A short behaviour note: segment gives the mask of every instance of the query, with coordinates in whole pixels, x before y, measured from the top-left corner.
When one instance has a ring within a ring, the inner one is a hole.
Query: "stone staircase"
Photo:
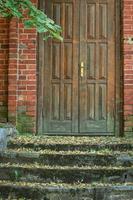
[[[33,199],[38,200],[133,200],[133,142],[131,139],[108,137],[61,137],[26,137],[17,137],[9,143],[7,151],[0,153],[0,199],[23,200]]]

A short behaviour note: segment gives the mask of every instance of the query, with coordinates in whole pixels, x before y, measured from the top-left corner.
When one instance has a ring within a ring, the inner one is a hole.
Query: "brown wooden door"
[[[98,132],[104,133],[109,132],[114,132],[114,117],[115,85],[115,0],[81,0],[80,15],[80,62],[84,62],[85,68],[84,77],[80,79],[80,132]]]
[[[54,19],[56,23],[62,26],[64,41],[60,42],[55,40],[50,40],[41,45],[41,52],[40,54],[43,65],[42,76],[42,85],[43,83],[42,92],[42,132],[50,134],[81,134],[113,135],[115,131],[116,107],[115,103],[116,101],[116,74],[115,76],[116,68],[116,0],[45,0],[45,9],[48,16]]]

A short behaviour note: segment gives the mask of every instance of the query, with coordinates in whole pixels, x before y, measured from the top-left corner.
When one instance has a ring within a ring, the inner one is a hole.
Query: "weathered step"
[[[47,149],[57,151],[86,151],[95,150],[97,151],[103,149],[107,149],[119,151],[130,150],[130,151],[133,150],[133,145],[128,143],[126,144],[104,144],[100,145],[94,144],[78,144],[80,145],[73,144],[75,145],[69,144],[39,144],[27,143],[29,144],[23,143],[9,143],[8,147],[13,149],[20,148],[26,148],[36,150],[36,151],[43,150]]]
[[[119,151],[132,150],[133,150],[133,143],[131,140],[123,138],[123,139],[111,137],[93,137],[95,138],[89,137],[60,137],[62,136],[58,137],[35,137],[31,136],[33,137],[20,137],[16,138],[9,143],[8,146],[10,148],[25,148],[32,149],[38,151],[42,149],[43,150],[47,149],[57,151],[77,151],[75,150],[81,151],[85,151],[96,150],[107,149]]]
[[[82,184],[78,185],[58,184],[54,184],[54,183],[49,185],[47,184],[38,184],[36,183],[34,184],[22,182],[21,183],[5,182],[0,182],[0,199],[5,200],[9,199],[16,200],[69,200],[120,200],[133,200],[133,185],[127,184],[111,185],[104,185],[100,184],[94,185],[86,185]]]
[[[96,166],[90,167],[76,167],[78,166],[70,167],[66,166],[64,167],[56,166],[50,167],[52,166],[47,166],[35,164],[29,165],[12,165],[9,163],[5,164],[1,164],[0,167],[0,180],[13,180],[35,182],[42,182],[47,183],[45,182],[70,183],[84,183],[101,182],[105,183],[120,182],[133,182],[133,167],[111,167],[113,166],[107,167]]]
[[[86,165],[93,166],[97,165],[102,166],[106,166],[110,165],[115,166],[129,166],[129,167],[133,165],[133,152],[120,152],[104,151],[88,152],[71,151],[67,152],[65,151],[61,152],[51,151],[46,150],[38,152],[25,150],[23,149],[16,149],[16,152],[15,150],[11,150],[1,153],[0,154],[0,159],[1,163],[5,163],[9,162],[13,164],[14,163],[21,163],[19,164],[28,163],[38,163],[46,165],[51,165],[70,166],[76,166],[74,165],[81,166],[88,166]]]

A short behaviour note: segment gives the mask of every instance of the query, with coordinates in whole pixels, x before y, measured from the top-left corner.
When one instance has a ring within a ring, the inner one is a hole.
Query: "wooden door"
[[[83,78],[80,78],[80,132],[96,132],[106,133],[107,132],[114,132],[114,124],[115,120],[114,116],[115,108],[114,104],[115,102],[115,0],[82,0],[80,12],[80,24],[81,22],[80,31],[80,62],[84,62],[84,74]]]
[[[56,134],[105,135],[111,135],[115,134],[117,113],[116,112],[116,92],[118,85],[116,78],[116,71],[117,65],[116,58],[117,54],[116,37],[117,28],[116,26],[117,16],[116,18],[117,5],[116,0],[45,0],[45,9],[48,16],[54,19],[56,23],[62,26],[64,41],[60,42],[56,40],[50,40],[42,44],[42,40],[40,38],[41,46],[39,55],[41,62],[41,84],[42,82],[41,93],[42,105],[40,113],[41,113],[41,129],[43,133],[50,134]]]
[[[79,46],[79,32],[77,24],[79,24],[79,1],[67,0],[45,0],[45,6],[47,14],[54,19],[56,23],[62,27],[64,32],[63,34],[64,40],[62,43],[58,41],[54,40],[46,42],[44,47],[45,51],[44,66],[45,64],[44,75],[44,108],[43,106],[44,112],[44,132],[57,133],[72,133],[78,132],[78,68]]]

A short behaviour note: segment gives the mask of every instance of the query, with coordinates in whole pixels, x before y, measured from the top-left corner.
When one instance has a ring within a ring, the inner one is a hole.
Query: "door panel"
[[[45,1],[45,5],[46,11],[48,16],[54,19],[57,24],[62,26],[63,30],[63,35],[64,41],[60,42],[56,40],[50,40],[44,44],[46,55],[44,62],[45,67],[44,74],[45,83],[44,84],[44,101],[43,105],[44,121],[44,132],[49,133],[65,133],[78,132],[78,71],[78,55],[79,41],[78,37],[79,32],[78,30],[79,24],[78,26],[79,20],[79,5],[78,1],[72,0],[65,0],[61,1],[57,0],[49,0]]]
[[[80,62],[84,62],[84,76],[80,78],[80,133],[85,133],[89,132],[93,134],[96,133],[106,134],[106,133],[110,134],[114,132],[114,117],[115,89],[115,27],[115,4],[114,0],[82,0],[81,5],[80,16],[81,24],[87,23],[88,24],[80,27]]]
[[[62,27],[63,31],[63,42],[55,40],[50,40],[44,42],[43,53],[44,56],[43,61],[44,64],[42,72],[42,89],[43,93],[42,114],[42,128],[44,133],[51,134],[72,134],[107,135],[113,135],[115,131],[116,105],[116,85],[119,86],[116,82],[116,30],[116,0],[45,0],[45,9],[48,16],[54,19],[54,21]]]

